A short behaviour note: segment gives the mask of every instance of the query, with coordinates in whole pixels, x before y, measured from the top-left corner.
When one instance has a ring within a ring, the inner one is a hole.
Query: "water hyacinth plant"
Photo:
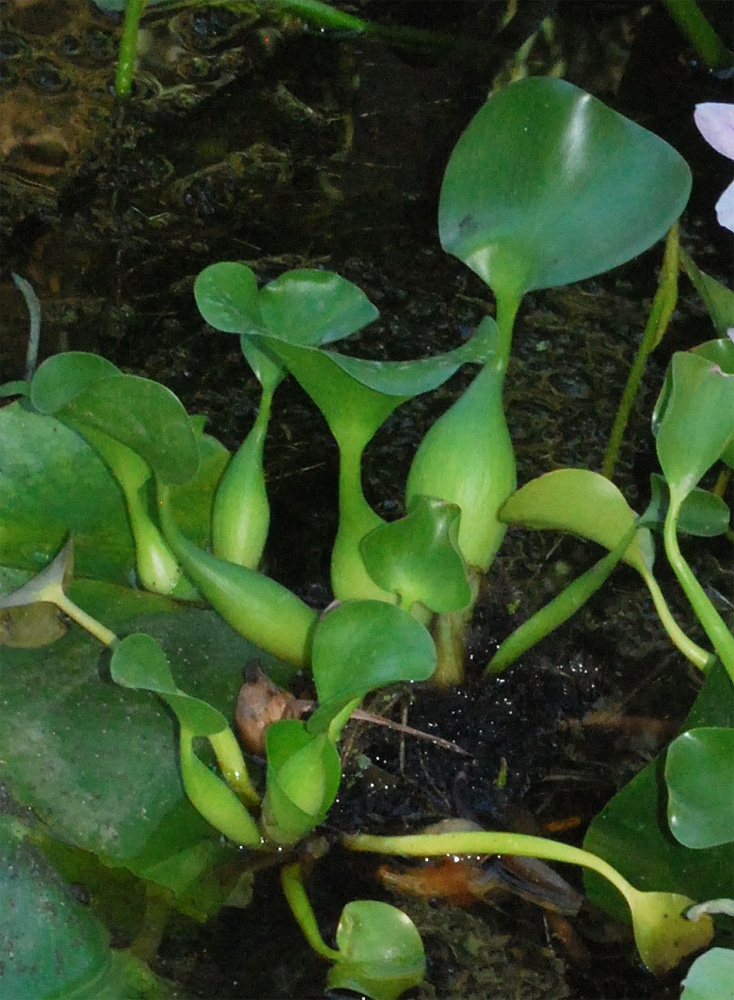
[[[568,530],[608,548],[609,554],[506,641],[487,668],[491,676],[569,617],[624,559],[644,577],[664,625],[682,653],[719,684],[718,657],[729,697],[734,673],[732,635],[681,555],[678,532],[712,536],[727,529],[723,502],[698,484],[716,462],[731,463],[734,440],[734,344],[720,339],[674,357],[653,422],[661,468],[647,510],[639,516],[608,480],[588,470],[557,470],[516,490],[515,462],[502,400],[517,312],[525,293],[585,279],[633,258],[665,235],[685,207],[691,181],[687,165],[669,145],[564,80],[530,78],[501,90],[480,109],[458,142],[446,169],[438,211],[442,247],[469,266],[495,294],[497,318],[485,317],[470,339],[448,352],[408,362],[373,362],[342,353],[334,346],[372,321],[378,312],[361,289],[332,271],[301,267],[260,286],[253,270],[239,261],[214,262],[197,276],[194,292],[201,315],[215,329],[236,337],[263,390],[257,420],[232,457],[165,386],[123,372],[104,359],[78,351],[52,356],[15,393],[23,396],[0,414],[8,452],[0,493],[6,506],[4,611],[17,648],[8,652],[10,724],[0,742],[11,793],[44,821],[42,837],[11,826],[0,841],[15,852],[62,839],[106,870],[122,868],[177,909],[204,918],[236,891],[226,839],[260,857],[283,857],[282,889],[308,941],[331,965],[329,985],[392,999],[420,981],[426,969],[422,943],[408,916],[385,904],[359,900],[345,906],[333,949],[322,938],[303,885],[312,838],[329,814],[341,781],[340,735],[366,694],[398,682],[461,683],[466,622],[509,523]],[[326,419],[339,451],[338,529],[330,558],[334,606],[320,613],[259,569],[270,525],[262,448],[279,384],[292,375]],[[713,896],[667,884],[639,889],[609,863],[606,845],[582,850],[539,838],[484,833],[378,838],[360,834],[343,840],[348,849],[417,855],[513,853],[580,864],[607,878],[628,904],[642,961],[660,973],[711,941],[714,923],[707,912],[687,921],[684,910]],[[479,369],[462,396],[434,423],[417,449],[406,484],[404,517],[388,523],[367,503],[361,484],[362,453],[385,420],[404,402],[436,389],[467,363]],[[104,703],[110,746],[124,737],[130,751],[123,763],[106,743],[73,779],[96,804],[82,819],[59,800],[60,774],[37,774],[37,740],[29,751],[28,677],[40,677],[58,655],[59,711],[70,723],[59,737],[67,756],[77,754],[76,732],[88,733]],[[310,718],[278,717],[266,729],[264,774],[237,740],[230,722],[244,662],[255,654],[281,680],[300,669],[310,680],[316,703]],[[730,739],[711,721],[692,727],[670,758],[671,829],[705,850],[726,843],[731,819],[719,801],[712,833],[695,830],[701,804],[681,776],[681,758],[712,772],[730,760]],[[652,571],[654,531],[716,653],[693,644],[672,618]],[[81,626],[49,646],[49,604]],[[103,937],[90,972],[73,973],[86,984],[103,964],[114,977],[132,974],[110,961]],[[125,779],[126,802],[113,807],[108,790]],[[115,686],[99,681],[99,642],[109,653],[102,670]],[[69,475],[73,466],[85,484],[82,497]],[[138,940],[130,955],[145,958],[145,943]]]

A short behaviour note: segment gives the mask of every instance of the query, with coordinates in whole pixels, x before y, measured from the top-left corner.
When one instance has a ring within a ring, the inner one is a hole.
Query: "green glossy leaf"
[[[23,827],[8,817],[0,817],[0,892],[3,902],[0,912],[0,932],[3,942],[3,962],[0,971],[0,993],[9,998],[43,998],[73,993],[104,978],[110,968],[110,951],[106,933],[87,908],[78,903],[40,852],[25,841]]]
[[[734,374],[725,373],[717,363],[692,352],[677,352],[671,361],[669,391],[664,390],[656,408],[656,417],[658,424],[656,443],[658,458],[672,495],[680,502],[697,484],[704,474],[726,451],[734,440]]]
[[[434,644],[426,628],[399,607],[379,601],[347,601],[326,614],[315,630],[312,651],[312,669],[319,701],[323,704],[340,698],[345,703],[371,690],[398,682],[427,680],[435,670],[436,656]]]
[[[255,277],[250,268],[236,262],[222,262],[207,267],[196,279],[194,290],[198,308],[208,323],[217,329],[249,336],[263,334],[295,344],[313,346],[338,340],[351,334],[376,318],[378,311],[357,286],[331,271],[312,269],[297,269],[285,273],[258,291]]]
[[[315,350],[275,341],[271,341],[274,350],[321,411],[339,445],[355,442],[355,446],[364,447],[391,413],[410,396],[386,393],[364,384],[345,371],[330,352]]]
[[[163,860],[212,838],[213,832],[185,798],[178,767],[177,725],[171,712],[147,692],[124,689],[110,682],[100,645],[76,627],[40,656],[32,651],[9,649],[0,658],[0,683],[6,708],[0,733],[0,758],[5,759],[4,778],[20,805],[30,805],[59,838],[95,853],[107,863],[125,865],[135,871],[152,870]],[[177,678],[193,697],[202,698],[228,718],[241,685],[243,664],[260,652],[230,629],[216,614],[193,609],[180,610],[160,597],[121,590],[104,584],[74,585],[69,591],[79,604],[119,631],[146,631],[160,642]]]
[[[62,421],[82,428],[89,426],[107,434],[124,444],[145,460],[163,481],[172,484],[182,484],[191,480],[198,470],[200,458],[197,438],[189,417],[178,398],[169,390],[157,382],[131,375],[101,379],[90,387],[82,391],[55,414]]]
[[[665,766],[665,777],[669,794],[667,813],[671,831],[678,841],[686,847],[700,849],[734,842],[734,728],[702,727],[685,731],[672,742],[668,749]]]
[[[443,247],[463,261],[496,291],[520,298],[528,290],[564,285],[606,271],[640,254],[664,235],[683,210],[691,187],[690,169],[676,151],[665,142],[562,79],[532,77],[513,83],[491,97],[475,116],[455,146],[445,173],[439,208],[439,230]]]
[[[729,526],[730,514],[728,506],[722,498],[706,490],[695,488],[685,497],[676,524],[677,533],[700,537],[715,537],[725,532]],[[651,486],[651,502],[641,516],[640,524],[650,528],[663,529],[669,501],[669,491],[664,478],[658,474],[652,474],[650,478]]]
[[[500,509],[499,517],[503,522],[519,524],[531,529],[549,529],[569,531],[612,550],[635,523],[636,514],[617,487],[604,476],[584,469],[560,469],[532,480],[511,496]],[[648,532],[640,531],[627,549],[623,559],[644,575],[647,567],[651,566],[653,554]]]
[[[364,327],[379,315],[378,311],[357,286],[333,272],[314,269],[299,269],[287,272],[264,287],[260,292],[259,303],[264,325],[270,335],[293,344],[314,346],[339,340]]]
[[[249,267],[237,262],[218,262],[206,268],[197,276],[194,286],[194,293],[197,305],[204,319],[214,328],[224,332],[250,334],[264,332],[258,301],[258,290],[255,275]]]
[[[664,776],[665,755],[661,754],[616,794],[591,823],[584,842],[585,849],[604,858],[640,889],[661,890],[683,894],[697,901],[734,895],[734,845],[728,844],[703,850],[694,850],[681,845],[671,834],[666,816],[667,792]],[[705,726],[734,728],[734,692],[728,676],[720,663],[716,662],[707,676],[694,706],[685,724],[685,730]],[[593,902],[622,919],[628,919],[617,893],[593,873],[585,873],[587,893]]]
[[[729,328],[734,328],[734,291],[716,280],[698,268],[695,263],[685,250],[681,249],[680,254],[681,262],[685,270],[705,304],[707,310],[719,337],[725,337]]]
[[[485,363],[494,355],[497,343],[497,325],[491,317],[485,317],[470,340],[454,350],[426,358],[400,362],[381,362],[350,357],[330,351],[323,352],[343,370],[365,386],[387,395],[410,397],[435,389],[446,381],[465,363]]]
[[[150,634],[136,633],[127,636],[115,645],[110,665],[111,679],[124,687],[151,691],[162,696],[175,712],[182,726],[186,727],[194,736],[208,736],[222,731],[228,726],[223,714],[204,701],[185,694],[175,684],[166,655],[159,643]]]
[[[406,517],[375,529],[363,538],[360,544],[360,551],[367,570],[380,587],[399,595],[407,607],[417,600],[436,613],[449,613],[466,607],[471,602],[471,590],[467,577],[466,565],[458,546],[460,511],[455,505],[431,497],[416,497]]]
[[[142,633],[135,633],[127,636],[116,644],[113,652],[110,668],[112,678],[116,683],[129,688],[147,690],[157,693],[174,693],[178,690],[172,675],[169,663],[161,646],[152,636]]]
[[[51,356],[40,365],[34,375],[31,384],[31,402],[38,412],[49,415],[56,413],[82,391],[92,386],[101,379],[116,376],[122,377],[122,373],[114,364],[103,357],[86,352],[71,351]]]
[[[181,995],[172,985],[157,977],[141,962],[128,952],[110,949],[106,930],[87,907],[81,904],[33,842],[36,836],[8,815],[0,818],[0,897],[4,901],[0,911],[0,938],[3,943],[3,960],[0,969],[0,995],[15,1000],[117,1000],[121,997],[135,997],[141,1000],[163,1000]]]
[[[293,844],[324,820],[336,796],[341,778],[341,763],[337,749],[326,733],[311,734],[303,723],[297,720],[280,720],[267,728],[266,747],[268,764],[266,792],[262,809],[263,830],[270,839],[280,844]]]
[[[734,950],[725,948],[712,948],[694,961],[683,983],[683,990],[680,1000],[734,1000]]]
[[[694,348],[693,353],[706,357],[720,368],[726,375],[734,375],[734,342],[729,335],[720,339],[706,342]],[[732,440],[722,453],[719,459],[734,470],[734,440]],[[730,324],[734,328],[734,319]]]
[[[350,989],[376,1000],[394,1000],[407,990],[419,985],[425,976],[426,963],[423,945],[416,927],[407,915],[389,904],[372,900],[357,900],[349,903],[344,907],[336,934],[337,946],[342,957],[329,969],[328,984],[329,989]]]
[[[77,575],[130,584],[135,580],[135,553],[122,493],[102,461],[79,435],[53,418],[34,413],[15,403],[0,410],[0,548],[4,565],[38,571],[56,554],[70,533],[74,536]],[[202,462],[198,474],[188,485],[172,488],[172,502],[179,524],[200,544],[206,544],[213,493],[229,454],[214,438],[204,435],[201,442]]]
[[[27,411],[17,402],[0,410],[0,548],[4,564],[31,570],[41,569],[60,548],[70,532],[74,535],[76,565],[78,573],[100,576],[122,582],[134,573],[135,558],[121,493],[102,462],[79,436],[53,418]]]

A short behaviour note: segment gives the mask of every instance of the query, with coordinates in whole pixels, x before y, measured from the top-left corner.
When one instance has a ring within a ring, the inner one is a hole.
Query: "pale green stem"
[[[240,746],[231,729],[227,728],[218,733],[210,734],[208,738],[216,756],[221,771],[228,785],[249,804],[255,806],[260,803],[260,797],[251,782]]]
[[[678,292],[678,222],[668,232],[661,275],[644,332],[628,375],[604,455],[601,474],[611,480],[619,453],[623,436],[643,376],[647,358],[663,337],[677,302]]]
[[[471,619],[478,596],[481,576],[481,571],[474,567],[467,567],[468,580],[471,588],[471,597],[468,607],[456,612],[436,615],[433,631],[433,636],[437,652],[437,667],[431,679],[432,685],[441,688],[457,686],[463,682],[465,675],[466,649],[466,633],[468,624]]]
[[[669,637],[674,644],[686,658],[705,674],[709,671],[716,659],[715,655],[702,648],[696,643],[683,631],[674,618],[659,586],[652,574],[645,572],[643,576],[650,592],[658,616]]]
[[[673,568],[679,582],[717,653],[730,678],[734,684],[734,637],[713,605],[683,557],[678,545],[676,527],[681,505],[684,498],[679,495],[679,491],[671,491],[670,501],[664,525],[664,543],[668,560]]]
[[[514,294],[509,294],[496,291],[496,320],[499,332],[498,351],[496,357],[496,362],[490,360],[489,365],[498,370],[505,371],[509,361],[514,323],[522,298]]]
[[[641,894],[620,873],[604,860],[584,850],[566,844],[529,835],[500,832],[483,832],[478,832],[412,835],[387,837],[358,834],[344,837],[343,842],[348,849],[374,853],[421,857],[461,855],[516,855],[579,865],[595,871],[614,885],[632,908],[631,900]]]
[[[337,440],[339,451],[339,525],[332,555],[332,589],[337,599],[379,599],[395,603],[395,596],[381,589],[369,575],[359,552],[359,542],[370,531],[384,523],[366,501],[361,487],[361,460],[364,443],[355,436],[341,435]]]
[[[322,957],[332,962],[341,960],[343,956],[339,951],[330,948],[322,938],[315,915],[305,891],[303,884],[301,867],[299,863],[282,867],[280,876],[282,889],[294,916],[306,939],[313,950]]]
[[[111,647],[117,640],[117,636],[111,631],[76,605],[63,591],[62,586],[58,584],[49,588],[44,595],[44,600],[52,601],[70,618],[105,645]]]

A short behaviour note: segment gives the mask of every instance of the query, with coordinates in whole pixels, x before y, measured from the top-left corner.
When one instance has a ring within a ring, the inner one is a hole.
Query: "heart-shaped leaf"
[[[698,901],[724,896],[734,896],[734,845],[728,844],[699,851],[686,847],[671,836],[666,817],[667,793],[664,776],[664,755],[661,754],[620,790],[593,820],[584,841],[584,847],[605,859],[638,886],[685,894]],[[720,663],[716,662],[711,669],[685,724],[686,730],[702,727],[734,727],[734,698],[731,681]],[[616,893],[592,872],[585,876],[587,892],[595,904],[624,919],[624,910]]]
[[[439,207],[439,228],[442,245],[476,272],[493,290],[518,299],[529,290],[568,284],[610,269],[640,254],[665,234],[684,208],[691,186],[690,170],[679,154],[661,139],[618,114],[587,93],[560,79],[532,77],[511,84],[491,97],[472,120],[455,147],[445,173]]]
[[[34,408],[40,413],[51,415],[56,413],[82,391],[93,385],[102,378],[117,376],[122,377],[122,372],[111,362],[101,356],[85,352],[65,352],[49,357],[39,367],[32,378],[30,397]]]
[[[426,628],[401,608],[379,601],[347,601],[326,614],[315,630],[312,651],[312,668],[319,701],[323,704],[335,699],[343,699],[344,703],[371,690],[396,682],[428,680],[435,668],[436,656],[434,644]]]

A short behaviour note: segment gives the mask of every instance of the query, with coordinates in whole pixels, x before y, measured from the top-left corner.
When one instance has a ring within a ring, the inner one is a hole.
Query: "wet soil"
[[[525,3],[516,22],[500,32],[504,4],[361,2],[355,10],[381,23],[455,32],[465,40],[454,51],[425,54],[307,29],[299,21],[238,18],[218,8],[147,17],[148,47],[129,106],[119,109],[109,92],[118,22],[82,2],[4,2],[3,106],[15,128],[3,137],[2,380],[22,377],[28,319],[8,276],[12,270],[34,282],[43,308],[42,357],[61,349],[97,350],[128,371],[163,381],[232,449],[251,425],[259,394],[233,338],[207,330],[192,302],[197,271],[215,260],[244,259],[264,282],[296,266],[327,266],[360,285],[381,311],[379,320],[343,348],[368,357],[403,359],[455,347],[493,307],[482,282],[439,248],[435,220],[440,177],[451,148],[491,85],[547,13],[554,19],[525,60],[536,73],[563,60],[563,75],[674,144],[694,169],[694,190],[682,223],[682,240],[701,267],[722,280],[730,279],[731,241],[715,224],[713,205],[728,182],[728,162],[703,143],[691,120],[696,102],[731,99],[730,87],[699,67],[662,8],[633,2]],[[324,833],[335,844],[341,831],[402,832],[462,814],[490,827],[553,829],[578,844],[591,817],[670,737],[694,700],[699,680],[669,644],[636,577],[625,569],[571,622],[497,683],[482,683],[481,669],[507,632],[598,557],[592,547],[569,538],[510,530],[472,624],[466,688],[443,694],[417,687],[376,700],[371,709],[459,744],[469,756],[357,722],[345,734],[345,781]],[[430,975],[415,997],[664,998],[678,995],[680,975],[657,981],[639,966],[627,936],[599,944],[592,926],[578,926],[579,942],[563,945],[542,909],[510,894],[488,899],[468,909],[390,894],[375,878],[376,863],[346,857],[336,845],[313,869],[308,889],[328,940],[344,902],[364,896],[394,901],[412,915],[425,939]],[[622,386],[652,299],[661,254],[659,246],[623,268],[576,286],[528,295],[517,320],[506,407],[522,482],[563,464],[599,468]],[[201,998],[322,996],[325,965],[307,948],[280,894],[275,871],[259,874],[250,909],[227,909],[205,927],[179,927],[165,940],[158,967]],[[288,380],[279,389],[265,456],[273,518],[265,569],[318,607],[327,605],[329,548],[335,530],[336,450],[321,419],[299,388]],[[713,336],[705,312],[686,283],[665,340],[650,362],[614,478],[633,506],[645,503],[654,454],[648,419],[670,353]],[[365,494],[386,519],[401,514],[405,476],[419,437],[472,377],[464,371],[435,393],[400,408],[374,438],[364,462]],[[691,554],[705,579],[722,594],[733,593],[729,551],[715,542]],[[663,573],[675,613],[696,633],[687,608]],[[732,32],[720,3],[702,5],[722,33]],[[583,726],[587,714],[604,711],[618,720],[608,726]]]

